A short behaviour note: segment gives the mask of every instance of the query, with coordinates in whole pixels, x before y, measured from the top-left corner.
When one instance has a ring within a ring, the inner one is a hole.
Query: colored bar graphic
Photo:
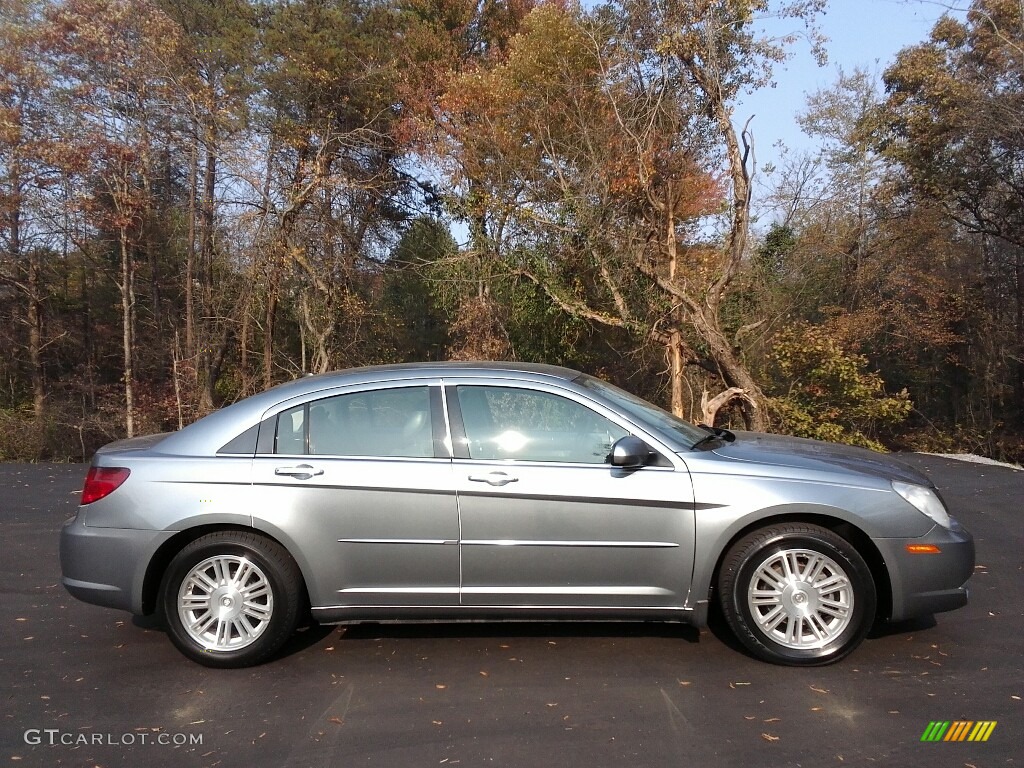
[[[940,741],[953,742],[971,741],[980,742],[988,741],[998,721],[931,721],[923,732],[920,741],[925,742],[936,742]]]

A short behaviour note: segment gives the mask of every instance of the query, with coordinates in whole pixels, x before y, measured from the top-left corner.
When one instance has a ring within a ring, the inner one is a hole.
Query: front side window
[[[429,388],[424,386],[394,388],[364,391],[320,399],[282,412],[277,419],[275,453],[282,454],[429,458],[434,456]]]
[[[508,460],[601,464],[605,463],[613,443],[629,432],[590,409],[566,397],[533,390],[493,386],[457,386],[457,393],[467,439],[470,458],[486,460]]]

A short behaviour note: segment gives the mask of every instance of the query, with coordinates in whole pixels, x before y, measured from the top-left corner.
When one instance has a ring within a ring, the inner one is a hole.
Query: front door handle
[[[482,475],[469,475],[468,480],[475,482],[484,482],[494,486],[503,486],[513,482],[517,482],[518,478],[499,471],[495,471]]]
[[[277,476],[290,476],[302,480],[307,480],[314,476],[324,475],[324,469],[317,469],[307,464],[302,464],[294,467],[281,467],[275,468],[274,473]]]

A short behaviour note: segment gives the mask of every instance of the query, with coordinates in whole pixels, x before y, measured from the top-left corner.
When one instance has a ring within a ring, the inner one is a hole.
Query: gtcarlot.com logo
[[[921,742],[960,742],[967,741],[980,742],[987,741],[997,725],[997,721],[931,721],[920,738]]]
[[[27,729],[23,736],[25,744],[32,746],[46,745],[51,746],[115,746],[119,747],[140,745],[153,746],[197,746],[203,744],[203,733],[173,733],[144,731],[126,732],[122,733],[80,732],[63,731],[59,729]]]

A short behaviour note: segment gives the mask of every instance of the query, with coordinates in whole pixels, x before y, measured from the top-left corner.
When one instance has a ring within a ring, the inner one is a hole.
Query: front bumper
[[[975,549],[972,535],[954,520],[951,530],[936,526],[926,535],[916,538],[891,538],[873,539],[881,554],[888,570],[892,589],[892,610],[889,619],[896,621],[957,609],[966,605],[968,598],[967,582],[973,572],[975,564]],[[941,551],[935,553],[911,554],[905,547],[911,545],[933,545]]]
[[[160,545],[174,535],[175,532],[91,527],[84,525],[84,515],[80,514],[64,523],[61,531],[59,548],[63,585],[71,595],[85,602],[139,614],[143,614],[143,587],[147,565]]]

